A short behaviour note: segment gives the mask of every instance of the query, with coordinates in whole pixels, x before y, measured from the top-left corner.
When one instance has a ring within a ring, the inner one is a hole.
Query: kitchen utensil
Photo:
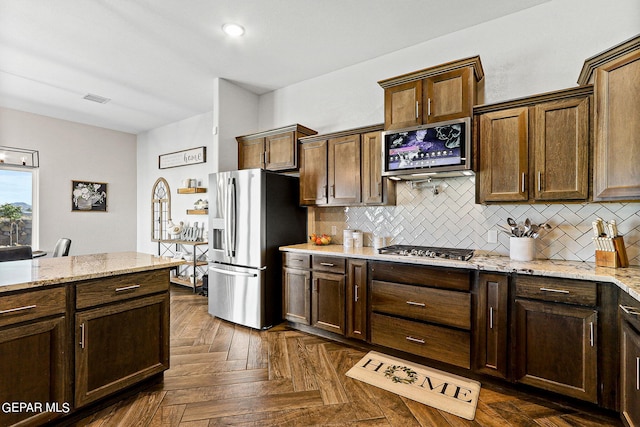
[[[517,234],[517,228],[518,226],[516,222],[513,218],[507,218],[508,225],[510,226],[511,232],[513,236],[518,237],[519,237]]]
[[[526,218],[524,224],[524,229],[523,236],[527,237],[531,229],[531,222],[529,218]]]
[[[615,220],[610,220],[609,224],[612,230],[613,236],[613,237],[617,237],[618,236],[618,232],[617,225]]]

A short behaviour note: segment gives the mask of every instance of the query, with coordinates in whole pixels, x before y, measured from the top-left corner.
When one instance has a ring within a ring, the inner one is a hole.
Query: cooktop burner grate
[[[473,257],[474,253],[473,249],[446,248],[440,247],[417,246],[409,245],[392,245],[378,249],[379,254],[388,254],[406,256],[413,256],[437,258],[452,259],[467,261]]]

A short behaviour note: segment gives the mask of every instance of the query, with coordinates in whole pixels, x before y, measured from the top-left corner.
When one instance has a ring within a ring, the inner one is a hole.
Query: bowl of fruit
[[[315,244],[316,245],[328,245],[330,244],[332,239],[331,236],[330,236],[326,234],[318,235],[314,233],[313,234],[309,236],[311,243]]]

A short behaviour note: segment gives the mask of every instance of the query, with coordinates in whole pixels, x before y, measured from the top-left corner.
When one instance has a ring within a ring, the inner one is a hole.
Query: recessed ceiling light
[[[241,25],[230,23],[226,23],[228,24],[224,24],[222,28],[225,33],[230,36],[237,37],[243,35],[245,30],[244,29]]]

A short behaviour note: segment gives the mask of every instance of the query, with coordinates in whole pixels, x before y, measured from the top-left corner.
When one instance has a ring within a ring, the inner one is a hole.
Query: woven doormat
[[[370,352],[345,374],[353,378],[446,412],[450,413],[468,420],[474,419],[481,384],[475,381],[376,352]]]

